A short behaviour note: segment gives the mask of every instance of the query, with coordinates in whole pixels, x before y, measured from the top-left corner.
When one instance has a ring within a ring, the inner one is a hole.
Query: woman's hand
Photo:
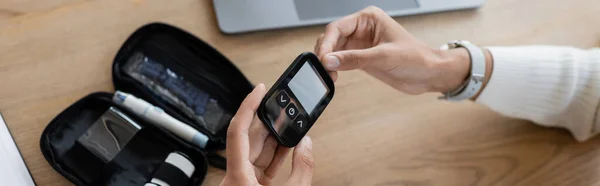
[[[330,71],[333,79],[337,80],[337,71],[361,69],[397,89],[406,93],[417,94],[428,92],[446,92],[457,88],[468,77],[470,64],[469,53],[464,49],[457,49],[445,51],[431,48],[424,43],[414,37],[399,24],[378,7],[369,7],[363,10],[333,22],[328,25],[324,34],[319,38],[315,47],[315,52],[323,62],[325,67]]]
[[[226,176],[220,185],[233,185],[237,186],[258,185],[271,185],[272,180],[277,174],[288,153],[291,149],[279,145],[274,137],[270,135],[268,131],[263,124],[256,116],[256,111],[266,92],[264,84],[259,84],[246,98],[243,102],[232,120],[228,129],[226,154],[227,160],[227,167]],[[310,137],[306,136],[293,150],[292,171],[286,185],[291,186],[303,186],[311,184],[314,164],[312,153],[312,143]]]

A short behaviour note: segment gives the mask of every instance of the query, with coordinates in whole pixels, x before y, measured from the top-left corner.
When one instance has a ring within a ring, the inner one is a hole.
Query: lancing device
[[[132,95],[120,91],[116,91],[112,100],[117,104],[126,108],[145,120],[155,125],[165,129],[178,136],[184,140],[196,145],[201,148],[205,148],[208,141],[208,137],[190,126],[174,118],[166,113],[162,109]]]

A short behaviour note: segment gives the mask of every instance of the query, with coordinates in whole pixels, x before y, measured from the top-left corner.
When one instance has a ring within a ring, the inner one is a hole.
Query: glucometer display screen
[[[305,62],[296,74],[290,81],[288,84],[288,86],[291,91],[296,97],[300,103],[307,113],[311,113],[321,101],[328,91],[326,86],[323,81],[317,73],[315,69],[311,66],[309,62]]]

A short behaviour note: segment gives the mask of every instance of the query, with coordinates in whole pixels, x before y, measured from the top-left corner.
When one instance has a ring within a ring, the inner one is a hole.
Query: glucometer
[[[270,89],[262,101],[257,112],[259,118],[276,138],[281,145],[288,147],[296,146],[317,120],[332,99],[334,94],[334,86],[333,81],[315,54],[306,52],[299,55]]]

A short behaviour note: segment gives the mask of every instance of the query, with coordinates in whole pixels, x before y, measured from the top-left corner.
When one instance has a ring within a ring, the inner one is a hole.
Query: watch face
[[[269,91],[263,100],[258,112],[259,117],[281,144],[288,147],[295,146],[309,130],[332,99],[334,91],[333,82],[315,55],[311,53],[302,53],[290,66]]]

